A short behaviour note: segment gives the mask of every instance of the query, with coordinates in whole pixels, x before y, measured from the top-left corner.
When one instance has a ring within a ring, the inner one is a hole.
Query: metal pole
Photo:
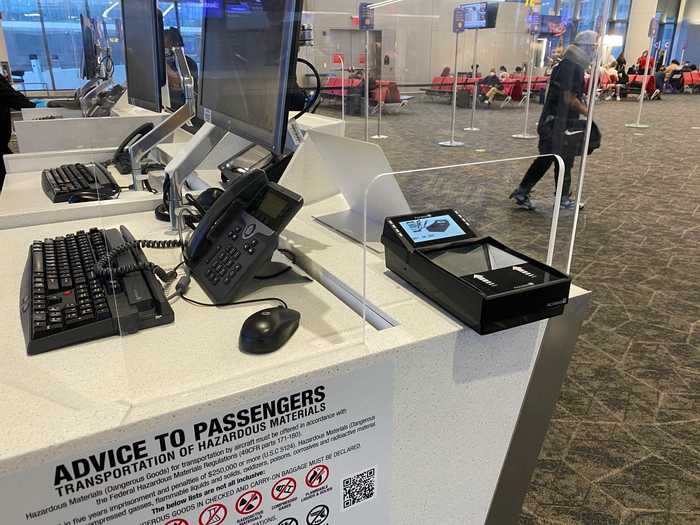
[[[532,83],[532,73],[534,69],[534,48],[535,38],[533,32],[530,39],[530,57],[528,73],[528,81],[526,94],[526,109],[523,133],[511,135],[517,139],[533,139],[537,137],[536,135],[528,134],[528,127],[530,107]]]
[[[591,133],[594,120],[595,96],[600,76],[600,66],[603,58],[602,53],[602,43],[605,36],[601,36],[597,48],[588,90],[588,108],[586,122],[586,131],[584,140],[577,193],[576,197],[577,201],[575,208],[571,239],[569,245],[569,251],[567,260],[566,273],[570,275],[573,259],[574,249],[580,212],[582,205],[583,191],[586,172]],[[609,17],[610,1],[606,0],[603,12],[606,21]],[[560,177],[564,172],[560,166]],[[555,202],[555,210],[558,203],[559,202]]]
[[[452,105],[451,128],[451,140],[447,141],[439,142],[439,145],[445,147],[463,147],[465,142],[457,141],[455,139],[456,116],[457,98],[458,78],[457,74],[459,45],[459,32],[457,32],[455,39],[455,51],[454,68],[453,73],[454,77],[452,95]]]
[[[369,140],[369,73],[369,30],[365,30],[365,77],[364,81],[365,87],[365,140],[367,143]]]
[[[181,29],[181,23],[179,9],[179,5],[178,0],[173,0],[176,22],[176,26],[180,31]]]
[[[379,109],[378,107],[377,133],[370,138],[377,140],[388,138],[387,136],[382,134],[381,130],[382,114],[382,110],[384,99],[383,91],[381,84],[381,77],[378,84],[379,99],[378,102]]]
[[[343,56],[339,54],[341,65],[341,112],[343,123],[345,120],[345,98],[346,88],[345,69]]]
[[[40,19],[40,23],[42,32],[42,37],[43,45],[52,86],[52,90],[56,90],[55,78],[54,77],[49,47],[47,39],[46,31],[45,27],[43,9],[42,5],[41,0],[37,0],[37,7]]]
[[[472,67],[472,72],[474,81],[473,88],[473,94],[471,118],[470,126],[463,129],[466,131],[479,131],[479,128],[475,127],[475,119],[477,100],[479,93],[479,86],[476,67],[477,52],[478,36],[478,29],[475,29],[474,45]]]
[[[636,122],[631,124],[626,124],[626,127],[635,128],[648,128],[649,126],[645,124],[641,124],[641,119],[648,78],[649,68],[649,57],[651,57],[651,51],[653,47],[655,35],[650,38],[650,42],[648,58],[645,65],[645,69],[643,79],[640,96],[640,101],[638,110],[638,114]]]

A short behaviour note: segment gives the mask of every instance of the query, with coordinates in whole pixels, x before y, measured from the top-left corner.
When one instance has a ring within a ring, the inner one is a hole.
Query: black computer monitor
[[[98,63],[93,23],[89,18],[81,14],[80,18],[83,49],[83,62],[81,74],[84,79],[89,80],[96,79],[98,72]]]
[[[160,113],[162,106],[161,88],[165,85],[165,61],[163,39],[163,20],[162,13],[157,9],[156,0],[122,0],[122,6],[125,58],[127,73],[128,100],[130,104]]]
[[[266,148],[276,156],[284,155],[288,115],[286,102],[290,73],[296,69],[296,42],[301,19],[302,0],[257,0],[253,2],[241,2],[237,0],[211,0],[205,4],[198,112],[200,118]]]

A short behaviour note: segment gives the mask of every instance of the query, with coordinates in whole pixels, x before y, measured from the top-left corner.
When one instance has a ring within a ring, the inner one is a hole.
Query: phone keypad
[[[227,233],[225,238],[222,243],[216,245],[206,261],[208,268],[205,275],[207,280],[213,285],[216,286],[223,282],[223,285],[230,285],[237,275],[244,268],[241,262],[243,255],[255,255],[260,242],[257,238],[249,238],[241,244],[241,239],[244,229],[244,225],[235,225]]]

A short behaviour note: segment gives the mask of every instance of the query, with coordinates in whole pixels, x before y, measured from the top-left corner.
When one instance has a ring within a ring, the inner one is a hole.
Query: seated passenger
[[[495,68],[490,70],[489,75],[484,78],[481,82],[482,85],[489,86],[489,90],[487,92],[485,96],[485,103],[490,106],[494,99],[498,95],[507,96],[503,88],[503,84],[501,80],[497,74]]]
[[[509,76],[506,66],[502,65],[499,69],[499,75],[498,73],[499,78],[501,81],[506,80]]]
[[[674,59],[669,66],[665,67],[661,67],[659,71],[655,73],[656,85],[656,89],[652,98],[660,98],[660,94],[663,93],[665,85],[670,79],[673,73],[678,70],[681,69],[679,61]]]
[[[620,90],[622,86],[620,82],[617,63],[614,59],[608,66],[602,68],[602,74],[608,76],[608,85],[604,89],[605,94],[606,92],[605,100],[611,100],[614,92],[617,101],[620,101]]]

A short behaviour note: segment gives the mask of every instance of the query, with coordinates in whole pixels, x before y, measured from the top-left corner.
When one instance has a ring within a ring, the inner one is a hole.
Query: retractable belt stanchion
[[[339,54],[339,59],[341,67],[341,113],[343,123],[346,119],[345,115],[346,107],[345,103],[346,91],[347,88],[346,84],[345,69],[344,58]]]
[[[456,116],[457,98],[458,78],[457,73],[458,63],[459,41],[460,32],[456,32],[455,39],[455,46],[454,69],[453,73],[454,77],[452,92],[452,105],[451,128],[451,140],[439,142],[439,145],[445,147],[463,147],[465,142],[457,141],[455,139]]]
[[[370,138],[376,140],[380,140],[388,138],[387,135],[382,134],[381,128],[382,118],[382,108],[384,101],[385,96],[384,95],[380,77],[377,83],[378,97],[377,104],[378,102],[378,112],[377,129],[377,133]]]
[[[525,111],[525,118],[523,131],[524,132],[512,135],[513,138],[520,139],[533,139],[537,138],[537,135],[531,134],[528,133],[528,128],[530,108],[532,83],[532,77],[534,66],[534,41],[535,43],[534,33],[531,33],[530,40],[528,76],[528,81],[526,94]]]
[[[365,141],[368,142],[369,140],[369,92],[370,94],[369,85],[369,30],[365,30],[365,76],[364,80],[365,110]]]
[[[637,120],[636,119],[636,123],[626,124],[626,127],[633,128],[647,128],[650,126],[645,124],[641,124],[641,119],[642,113],[649,73],[649,63],[651,56],[649,53],[646,61],[643,79],[641,89]],[[650,39],[650,44],[649,48],[650,52],[653,47],[655,36],[653,33]]]
[[[478,35],[478,29],[475,29],[474,44],[472,67],[472,71],[474,83],[473,84],[472,107],[470,126],[465,128],[464,131],[479,131],[479,128],[475,127],[476,106],[479,93],[479,85],[476,67]]]

